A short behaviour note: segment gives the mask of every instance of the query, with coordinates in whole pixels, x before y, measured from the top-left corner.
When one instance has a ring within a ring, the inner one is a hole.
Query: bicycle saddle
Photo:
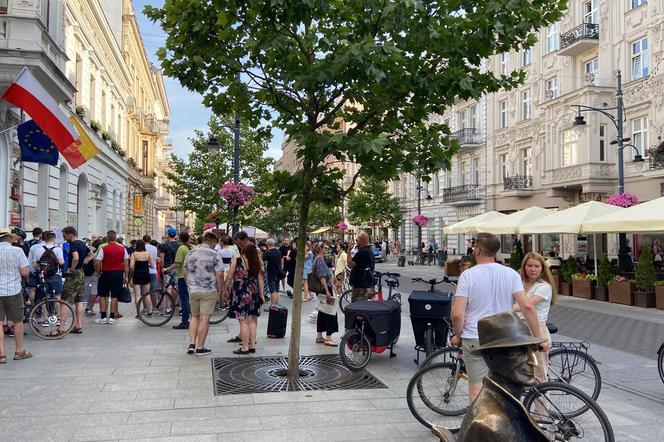
[[[554,334],[558,332],[558,327],[554,324],[550,322],[547,322],[546,325],[550,334]]]
[[[398,287],[399,285],[399,281],[397,278],[393,277],[388,277],[385,279],[385,283],[390,287]]]

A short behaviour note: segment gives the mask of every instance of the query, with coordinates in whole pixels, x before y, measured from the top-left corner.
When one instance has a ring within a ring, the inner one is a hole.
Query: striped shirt
[[[30,266],[22,249],[13,246],[9,243],[4,241],[0,243],[0,296],[12,296],[21,292],[22,287],[21,283],[22,277],[20,271],[22,268]]]

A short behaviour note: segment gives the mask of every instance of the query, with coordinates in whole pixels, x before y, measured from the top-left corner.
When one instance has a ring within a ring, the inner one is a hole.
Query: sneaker
[[[206,355],[212,353],[212,350],[210,349],[205,348],[195,349],[195,355],[198,356]]]
[[[186,324],[181,323],[177,325],[172,327],[173,329],[182,330],[187,330],[189,326]]]
[[[118,321],[114,318],[108,318],[107,324],[111,325],[115,325],[117,322]]]
[[[96,314],[93,310],[87,309],[85,309],[85,315],[88,316],[95,316]]]
[[[189,344],[188,348],[186,353],[189,354],[194,354],[195,350],[195,344]]]
[[[119,313],[116,313],[115,315],[115,319],[119,319],[123,317],[123,315]]]
[[[265,307],[263,309],[264,312],[269,312],[270,310],[270,304],[268,303],[266,303]]]
[[[93,321],[97,324],[108,324],[109,318],[98,318]]]

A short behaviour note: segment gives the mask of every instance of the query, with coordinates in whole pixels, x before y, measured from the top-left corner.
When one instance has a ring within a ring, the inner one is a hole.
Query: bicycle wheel
[[[547,382],[535,386],[528,391],[523,401],[524,406],[551,440],[560,441],[576,440],[614,442],[614,437],[612,427],[606,415],[596,402],[589,396],[579,389],[569,384],[558,382]]]
[[[407,388],[407,401],[409,409],[415,418],[427,428],[434,426],[442,427],[454,432],[458,430],[469,405],[468,394],[468,383],[466,377],[458,373],[457,365],[450,363],[436,363],[424,367],[417,372],[410,381]]]
[[[214,310],[212,314],[209,318],[209,324],[218,324],[224,321],[228,316],[229,304],[223,304],[219,301],[217,301]]]
[[[345,310],[346,306],[350,304],[352,301],[352,294],[351,290],[346,290],[348,291],[344,291],[340,297],[339,302],[339,307],[341,311],[345,314]]]
[[[664,383],[664,348],[661,348],[658,354],[658,363],[657,361],[659,375],[663,383]]]
[[[50,340],[60,339],[70,333],[74,326],[75,312],[73,308],[66,302],[59,299],[52,298],[39,301],[29,313],[28,322],[30,328],[35,335],[43,339]]]
[[[422,369],[427,366],[438,363],[456,363],[457,359],[461,359],[459,352],[459,348],[453,347],[445,347],[434,350],[422,363],[421,367]],[[463,367],[463,360],[460,361]]]
[[[427,357],[433,353],[433,349],[434,345],[433,340],[434,340],[433,333],[433,328],[431,324],[427,324],[427,327],[425,331],[425,338],[424,345],[425,353]]]
[[[340,357],[344,365],[351,370],[356,371],[365,367],[368,363],[371,357],[372,350],[368,337],[357,329],[350,329],[342,337],[339,344],[339,351]]]
[[[593,358],[583,351],[575,349],[569,349],[563,347],[552,350],[549,354],[548,380],[570,384],[578,388],[595,400],[599,397],[601,389],[601,375],[598,367]]]
[[[159,292],[154,295],[146,295],[142,296],[137,305],[137,314],[139,319],[145,324],[152,327],[159,327],[169,322],[174,315],[174,305],[173,300],[170,294],[166,292]],[[146,302],[149,297],[151,307],[150,305],[146,306]]]

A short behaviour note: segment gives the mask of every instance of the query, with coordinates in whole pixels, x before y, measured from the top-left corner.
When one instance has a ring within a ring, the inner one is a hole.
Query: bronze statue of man
[[[532,419],[520,400],[524,388],[535,384],[534,369],[537,365],[535,354],[539,345],[546,339],[533,337],[524,321],[510,311],[478,320],[478,327],[480,350],[489,370],[481,391],[477,398],[471,405],[462,423],[458,438],[458,442],[482,442],[486,441],[501,442],[533,442],[549,440]]]

